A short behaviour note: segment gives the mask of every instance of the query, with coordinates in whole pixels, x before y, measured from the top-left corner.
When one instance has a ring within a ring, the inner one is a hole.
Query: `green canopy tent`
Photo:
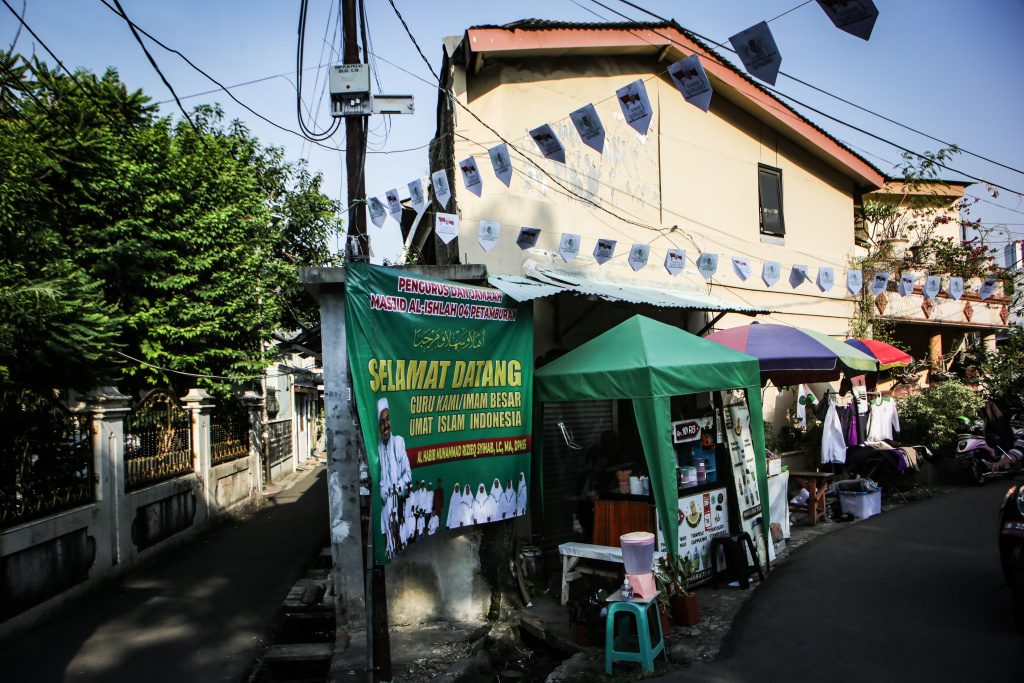
[[[671,436],[670,400],[672,396],[717,391],[745,389],[747,393],[751,431],[756,457],[756,475],[764,512],[762,516],[764,536],[769,539],[768,497],[760,384],[760,367],[757,359],[652,319],[637,315],[543,367],[535,372],[535,401],[542,402],[631,399],[650,475],[657,511],[662,520],[676,520],[678,507],[677,460]],[[668,548],[675,554],[678,549],[678,527],[668,523],[664,529]]]

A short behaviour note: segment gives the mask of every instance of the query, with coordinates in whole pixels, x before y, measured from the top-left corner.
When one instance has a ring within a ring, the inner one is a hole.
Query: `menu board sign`
[[[727,442],[737,503],[740,514],[742,530],[748,533],[756,544],[762,565],[774,553],[765,541],[764,531],[762,525],[762,507],[756,471],[755,454],[750,428],[750,417],[748,407],[745,400],[740,402],[726,402],[723,411],[724,430]],[[723,398],[728,397],[728,392],[723,392]]]
[[[673,437],[673,443],[677,444],[695,441],[701,439],[701,424],[696,420],[685,420],[672,423]]]
[[[710,546],[712,538],[729,533],[727,493],[725,488],[720,488],[679,498],[677,524],[678,522],[679,556],[683,561],[696,561],[697,565],[691,584],[703,582],[711,578]],[[661,531],[661,520],[659,520],[659,551],[667,552],[665,538]]]
[[[747,520],[762,512],[756,475],[754,450],[751,438],[749,410],[745,403],[726,405],[724,412],[724,423],[738,504],[742,519]]]

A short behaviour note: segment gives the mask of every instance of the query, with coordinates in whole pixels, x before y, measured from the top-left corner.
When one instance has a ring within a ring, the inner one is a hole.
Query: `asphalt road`
[[[894,681],[1024,681],[1024,632],[1014,629],[1010,613],[1010,595],[1000,570],[997,546],[997,511],[1010,482],[993,480],[980,488],[967,488],[892,510],[809,543],[776,569],[738,617],[720,660],[688,669],[665,679],[684,681],[822,681],[826,683]]]
[[[299,578],[328,539],[327,495],[323,468],[316,468],[288,489],[275,494],[249,519],[220,526],[185,547],[174,550],[120,580],[101,587],[66,610],[11,641],[0,643],[0,681],[8,682],[192,682],[245,680],[291,585]]]

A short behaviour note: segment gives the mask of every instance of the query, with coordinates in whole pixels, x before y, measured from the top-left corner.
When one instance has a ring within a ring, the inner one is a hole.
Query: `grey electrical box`
[[[332,66],[329,73],[329,85],[331,94],[370,95],[370,72],[367,64],[343,64]]]
[[[410,95],[376,95],[372,97],[372,110],[374,114],[413,114],[415,110],[414,107],[414,98]]]
[[[329,84],[333,117],[356,116],[367,116],[373,113],[370,92],[370,74],[368,64],[343,64],[332,66],[329,72]]]

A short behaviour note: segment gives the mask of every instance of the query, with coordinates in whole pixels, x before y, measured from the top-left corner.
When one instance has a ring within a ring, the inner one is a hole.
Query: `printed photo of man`
[[[382,532],[386,535],[386,541],[389,557],[393,557],[395,550],[399,543],[405,543],[395,537],[396,530],[391,521],[400,516],[394,513],[405,509],[405,500],[408,495],[411,482],[411,470],[403,437],[392,434],[389,407],[387,398],[380,398],[377,404],[379,438],[378,451],[380,467],[381,525]]]

